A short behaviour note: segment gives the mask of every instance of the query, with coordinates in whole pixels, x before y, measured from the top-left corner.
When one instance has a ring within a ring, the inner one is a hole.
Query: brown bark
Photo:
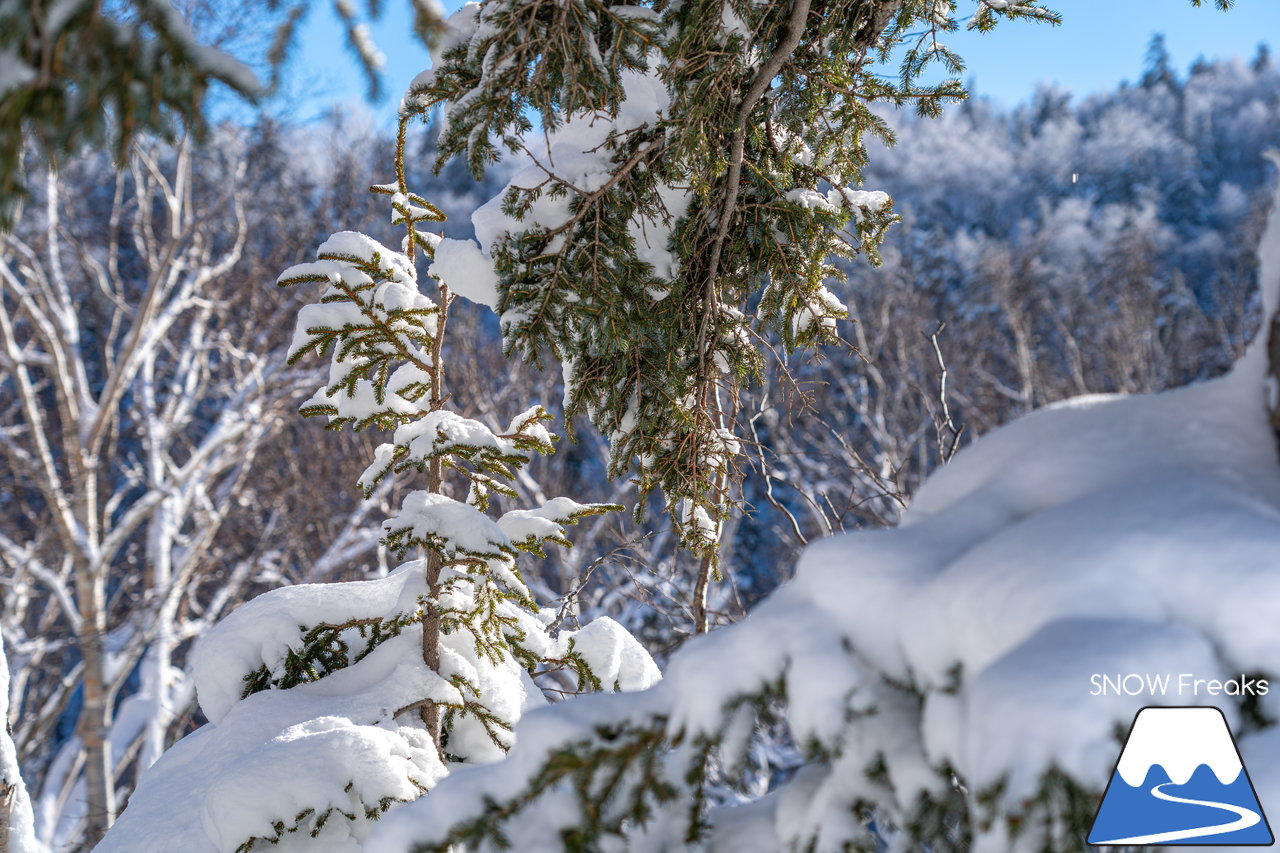
[[[433,671],[439,673],[440,665],[440,629],[441,621],[437,601],[441,562],[439,555],[434,551],[428,551],[426,574],[429,599],[427,603],[427,611],[423,621],[422,648],[423,660],[427,667]],[[441,742],[441,717],[438,704],[426,701],[421,707],[421,719],[443,759],[443,752]],[[440,464],[433,461],[432,466],[436,467]]]
[[[424,662],[430,670],[440,673],[440,614],[437,604],[442,563],[440,554],[429,548],[426,558],[426,580],[428,592],[427,610],[422,625],[422,653]],[[443,384],[445,375],[442,348],[451,297],[446,286],[441,283],[438,316],[432,350],[433,378],[429,400],[432,412],[438,409],[444,404]],[[443,760],[440,707],[434,702],[425,702],[420,709],[421,718]],[[443,465],[437,457],[428,464],[427,490],[432,493],[440,493],[443,483]]]
[[[10,817],[15,795],[16,787],[6,780],[0,779],[0,853],[8,853],[10,831]]]

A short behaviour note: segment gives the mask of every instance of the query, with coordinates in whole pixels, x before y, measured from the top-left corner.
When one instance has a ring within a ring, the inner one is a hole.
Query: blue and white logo
[[[1270,846],[1275,841],[1223,714],[1215,707],[1146,707],[1138,712],[1087,839],[1090,845],[1151,846]]]

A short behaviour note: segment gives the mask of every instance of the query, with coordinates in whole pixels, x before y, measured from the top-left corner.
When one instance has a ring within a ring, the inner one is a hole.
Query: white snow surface
[[[566,497],[557,497],[534,509],[507,511],[498,520],[498,525],[511,541],[521,543],[531,540],[540,541],[548,539],[554,540],[564,540],[566,535],[562,525],[572,522],[579,514],[589,511],[589,507]]]
[[[474,507],[443,495],[422,490],[416,490],[406,495],[399,511],[384,522],[382,527],[389,532],[406,530],[413,539],[426,541],[433,538],[445,548],[445,557],[452,559],[455,554],[466,553],[498,558],[513,547],[508,537],[495,521]]]
[[[665,716],[670,733],[715,734],[726,724],[725,703],[785,678],[790,723],[798,742],[813,738],[839,752],[830,762],[810,764],[766,800],[713,817],[710,851],[781,851],[811,841],[817,853],[840,850],[850,838],[867,838],[851,803],[874,802],[882,825],[905,822],[921,795],[951,796],[953,771],[968,789],[975,853],[1020,853],[1044,849],[1050,821],[1033,799],[1051,769],[1101,794],[1134,714],[1148,704],[1219,705],[1233,729],[1265,810],[1280,815],[1280,733],[1243,726],[1237,700],[1218,695],[1090,695],[1094,673],[1183,673],[1224,680],[1246,673],[1268,673],[1273,687],[1258,705],[1269,719],[1280,718],[1280,466],[1265,407],[1266,352],[1257,341],[1245,357],[1225,377],[1157,395],[1084,397],[1037,411],[978,440],[927,480],[897,529],[836,535],[808,547],[795,576],[741,622],[691,640],[673,656],[664,681],[645,693],[600,697],[528,714],[517,730],[518,744],[502,764],[456,775],[426,797],[387,817],[368,840],[368,853],[404,853],[414,842],[437,841],[448,826],[482,815],[486,796],[501,800],[522,791],[552,749],[590,736],[595,726]],[[555,791],[505,828],[516,850],[555,850],[556,828],[576,818],[572,800]],[[1264,307],[1269,317],[1280,296],[1280,216],[1273,215],[1260,252]],[[1013,835],[1008,819],[1020,816],[1029,831]],[[681,820],[679,805],[654,820]]]
[[[483,424],[446,409],[440,409],[426,414],[415,420],[397,427],[392,444],[406,446],[411,459],[422,462],[443,455],[461,447],[481,448],[507,455],[520,455],[513,440],[499,437]]]
[[[491,259],[484,255],[475,241],[442,238],[434,251],[434,259],[427,273],[437,277],[449,287],[451,291],[479,304],[496,309],[498,302],[498,278]]]
[[[0,846],[6,853],[48,853],[47,848],[35,838],[33,811],[29,795],[20,773],[15,745],[8,729],[10,689],[10,677],[2,636],[0,636],[0,786],[8,786],[10,799],[7,837]]]
[[[359,664],[288,690],[266,690],[239,701],[214,724],[207,725],[175,745],[146,773],[119,820],[96,849],[100,853],[230,853],[251,836],[271,836],[273,820],[289,820],[305,808],[352,810],[352,798],[343,788],[349,781],[365,803],[376,803],[385,796],[407,799],[417,795],[410,779],[427,788],[447,773],[429,742],[418,731],[391,723],[390,713],[426,695],[455,700],[455,689],[423,666],[415,652],[421,642],[419,630],[411,629],[378,647]],[[305,832],[287,835],[276,850],[322,853],[357,851],[368,823],[331,820],[319,840],[311,840]]]
[[[1148,771],[1154,766],[1161,766],[1176,785],[1186,784],[1200,765],[1207,765],[1222,784],[1227,785],[1235,781],[1242,767],[1224,717],[1216,708],[1207,707],[1185,708],[1168,708],[1153,707],[1143,709],[1137,717],[1117,766],[1117,772],[1129,786],[1136,787],[1145,782]]]
[[[414,610],[417,596],[423,593],[424,583],[420,574],[412,570],[412,564],[407,564],[385,578],[342,584],[303,584],[277,589],[251,600],[234,611],[198,641],[193,652],[192,673],[201,709],[212,723],[220,723],[239,700],[244,687],[243,676],[263,665],[273,666],[283,660],[289,648],[297,645],[300,625],[312,626],[321,623],[341,624],[351,618],[353,614],[378,615]]]
[[[620,623],[603,615],[572,634],[575,650],[579,651],[606,690],[635,691],[645,689],[659,682],[661,675],[656,664],[635,638]]]

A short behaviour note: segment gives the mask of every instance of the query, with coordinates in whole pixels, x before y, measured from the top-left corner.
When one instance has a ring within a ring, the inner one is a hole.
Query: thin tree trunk
[[[80,579],[79,602],[82,620],[81,650],[83,657],[83,703],[79,720],[79,734],[85,753],[86,811],[85,840],[95,844],[113,823],[115,815],[114,782],[108,739],[111,716],[106,675],[105,628],[105,592],[101,577],[84,566],[78,574]]]
[[[695,584],[693,599],[693,618],[695,634],[703,634],[709,631],[709,621],[707,609],[707,603],[710,583],[713,573],[713,561],[710,553],[701,555],[698,574]]]
[[[440,630],[441,620],[437,602],[440,573],[442,568],[439,554],[432,550],[428,550],[427,558],[426,577],[428,592],[427,610],[422,625],[422,652],[424,662],[428,668],[437,673],[440,669]],[[443,750],[441,742],[441,719],[438,705],[433,702],[426,702],[421,709],[421,717],[425,726],[443,759]],[[432,460],[429,472],[429,482],[434,479],[438,484],[440,476],[440,464],[438,460]]]
[[[422,624],[422,652],[425,665],[437,674],[440,670],[440,632],[441,620],[438,605],[439,587],[442,564],[440,554],[428,548],[426,572],[428,595],[427,611]],[[443,339],[447,322],[450,297],[447,287],[442,283],[440,287],[439,311],[432,350],[432,368],[434,372],[429,400],[432,412],[443,406],[444,364],[442,354]],[[440,708],[435,702],[426,702],[421,709],[421,718],[443,760],[443,754]],[[443,468],[439,458],[429,461],[427,491],[440,494],[443,482]]]
[[[156,596],[152,639],[143,657],[143,689],[152,688],[151,707],[144,727],[142,744],[138,762],[139,775],[158,760],[166,748],[167,725],[172,714],[171,699],[168,678],[174,644],[171,607],[167,601],[173,579],[174,522],[172,506],[166,501],[160,505],[148,526],[148,563],[153,575],[148,587]],[[152,482],[164,482],[158,461],[153,461]]]
[[[10,833],[10,817],[15,797],[16,786],[3,779],[0,779],[0,853],[8,853]]]

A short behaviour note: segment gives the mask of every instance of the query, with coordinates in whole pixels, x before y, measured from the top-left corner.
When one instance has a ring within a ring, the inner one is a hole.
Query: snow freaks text
[[[1270,690],[1267,679],[1242,674],[1237,678],[1225,679],[1201,678],[1189,673],[1165,673],[1161,674],[1141,673],[1093,673],[1090,678],[1090,696],[1122,695],[1133,696],[1141,695],[1191,697],[1200,696],[1266,696]]]

